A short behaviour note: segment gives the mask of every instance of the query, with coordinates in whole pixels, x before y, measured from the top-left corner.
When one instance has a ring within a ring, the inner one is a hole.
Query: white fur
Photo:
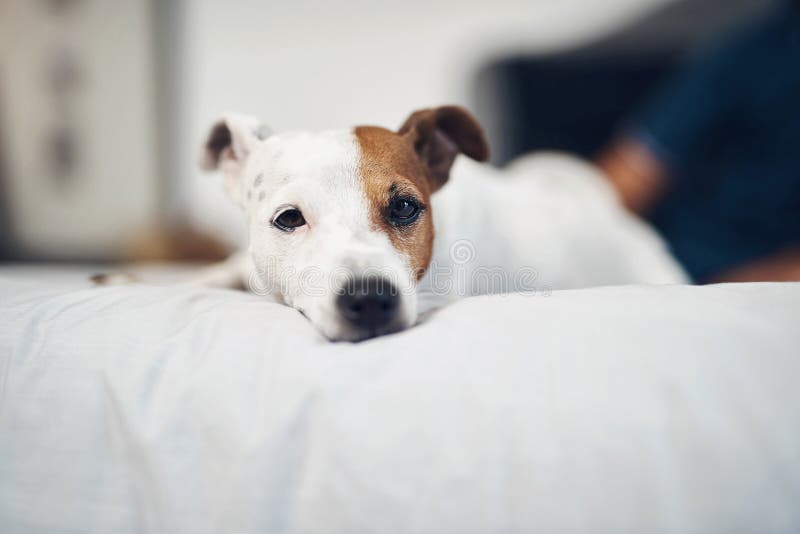
[[[300,310],[328,337],[334,339],[354,339],[364,335],[349,327],[336,310],[335,299],[349,277],[379,274],[401,288],[413,288],[409,264],[392,245],[387,235],[371,228],[367,200],[359,173],[359,156],[355,136],[349,130],[319,133],[285,133],[254,144],[240,176],[239,202],[244,206],[248,221],[250,266],[248,281],[252,290],[271,295]],[[287,233],[276,228],[271,222],[281,207],[292,206],[302,211],[307,224]],[[391,329],[407,328],[416,320],[416,300],[412,291],[400,291],[401,299],[400,317]],[[262,184],[255,185],[260,175]]]
[[[688,282],[686,275],[669,253],[660,237],[646,224],[623,209],[608,182],[595,167],[568,155],[543,152],[521,157],[502,171],[460,156],[454,165],[449,182],[433,196],[433,204],[436,238],[432,266],[422,283],[425,289],[441,292],[441,281],[435,280],[438,272],[452,272],[470,282],[481,281],[481,270],[506,273],[507,287],[495,287],[494,291],[540,291],[608,285],[641,283],[658,284]],[[452,283],[450,293],[458,292],[460,296],[486,292],[482,286],[468,283],[460,287]],[[459,244],[472,255],[468,258],[458,255]]]
[[[625,211],[602,176],[593,167],[572,157],[554,154],[526,156],[502,171],[458,157],[448,182],[431,200],[436,234],[432,266],[420,285],[414,284],[408,261],[392,245],[388,236],[372,228],[362,178],[359,174],[360,157],[357,139],[352,131],[286,133],[259,140],[257,120],[231,115],[224,120],[233,133],[233,146],[218,165],[225,175],[226,189],[246,213],[249,237],[248,250],[202,273],[194,282],[209,285],[249,285],[252,290],[299,309],[330,339],[357,339],[365,336],[351,328],[336,310],[335,299],[347,277],[376,273],[392,281],[401,291],[401,313],[393,330],[410,326],[418,316],[417,290],[452,297],[499,291],[535,291],[626,283],[685,283],[685,273],[670,256],[660,238],[645,224]],[[271,223],[282,206],[294,206],[302,212],[308,224],[286,233]],[[207,167],[215,163],[206,153],[204,163]]]

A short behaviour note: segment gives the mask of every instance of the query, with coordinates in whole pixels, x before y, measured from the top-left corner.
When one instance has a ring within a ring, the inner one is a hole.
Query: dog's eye
[[[422,210],[420,206],[414,199],[405,197],[393,198],[388,207],[388,213],[387,217],[391,223],[402,226],[413,223],[419,216]]]
[[[286,210],[281,213],[273,220],[273,224],[278,228],[284,231],[288,232],[306,224],[306,222],[301,212],[298,209],[292,208]]]

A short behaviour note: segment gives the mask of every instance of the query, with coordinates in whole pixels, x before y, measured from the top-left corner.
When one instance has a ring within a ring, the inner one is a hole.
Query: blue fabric
[[[784,4],[749,26],[739,30],[696,57],[645,106],[636,124],[636,134],[658,154],[671,171],[671,190],[652,216],[653,222],[670,244],[674,253],[696,280],[702,281],[724,270],[800,242],[800,8]]]

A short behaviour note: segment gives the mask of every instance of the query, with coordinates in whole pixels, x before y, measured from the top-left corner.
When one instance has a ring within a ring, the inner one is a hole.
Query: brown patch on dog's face
[[[370,215],[374,227],[387,234],[393,246],[406,257],[416,279],[420,279],[427,270],[432,256],[434,233],[430,203],[431,192],[427,170],[416,154],[412,145],[407,138],[383,128],[365,126],[355,128],[355,134],[360,146],[360,175],[364,182],[364,188],[370,207]],[[416,202],[420,210],[418,216],[408,224],[400,224],[391,217],[392,206],[404,202]]]
[[[486,161],[490,151],[480,125],[468,111],[458,106],[443,106],[413,112],[396,134],[383,128],[363,126],[355,128],[355,134],[360,146],[360,175],[363,180],[374,226],[387,234],[395,248],[406,256],[417,280],[421,278],[427,269],[432,256],[434,232],[430,207],[430,196],[447,182],[452,164],[459,153],[479,161]],[[399,213],[398,207],[408,208],[409,204],[419,207],[418,217],[404,222],[392,215]]]

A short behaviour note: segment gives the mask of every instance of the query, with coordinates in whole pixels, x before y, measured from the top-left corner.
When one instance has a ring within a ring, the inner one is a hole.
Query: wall
[[[184,1],[180,44],[184,58],[175,74],[181,97],[175,101],[179,141],[174,153],[182,186],[177,192],[178,201],[202,227],[235,240],[241,235],[238,213],[224,202],[219,179],[202,176],[196,171],[197,152],[208,125],[222,112],[231,110],[256,114],[275,130],[333,128],[366,123],[397,127],[411,110],[441,103],[473,104],[472,77],[478,66],[493,56],[516,51],[564,47],[606,33],[669,0],[528,0],[458,1],[454,0],[389,2],[349,0],[320,2],[309,0],[220,2],[216,0]]]

